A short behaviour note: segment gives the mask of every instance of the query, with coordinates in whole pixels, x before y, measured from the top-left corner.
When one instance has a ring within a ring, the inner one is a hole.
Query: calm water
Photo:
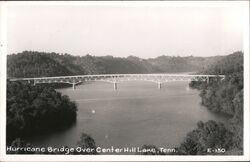
[[[209,120],[226,121],[225,117],[214,114],[210,112],[204,107],[200,105],[201,99],[197,90],[188,89],[188,82],[170,82],[162,85],[162,89],[159,90],[156,83],[136,81],[127,82],[119,83],[117,91],[113,90],[113,86],[111,83],[97,82],[90,82],[86,84],[77,86],[77,90],[73,91],[72,88],[60,89],[59,91],[68,96],[77,103],[78,109],[77,124],[66,130],[52,134],[33,137],[26,140],[36,146],[53,146],[58,147],[65,145],[74,147],[79,139],[82,131],[89,134],[94,138],[97,146],[108,147],[108,146],[123,147],[140,147],[145,144],[151,144],[160,147],[171,147],[178,146],[188,132],[197,127],[196,124],[199,120],[205,121]]]

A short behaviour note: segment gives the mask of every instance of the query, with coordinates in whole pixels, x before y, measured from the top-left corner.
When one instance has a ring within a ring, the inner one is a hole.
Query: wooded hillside
[[[52,76],[73,75],[96,74],[103,74],[126,73],[169,73],[192,72],[196,72],[201,69],[205,69],[211,64],[216,61],[221,59],[224,56],[206,57],[195,57],[191,56],[187,57],[162,56],[152,59],[142,59],[134,56],[130,56],[125,58],[109,56],[104,56],[100,57],[88,55],[84,56],[74,56],[67,54],[47,53],[43,52],[27,51],[23,51],[25,52],[14,54],[8,55],[7,60],[7,73],[8,77],[33,77]]]

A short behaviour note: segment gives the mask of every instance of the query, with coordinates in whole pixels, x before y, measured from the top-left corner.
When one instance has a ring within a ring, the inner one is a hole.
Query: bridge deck
[[[11,78],[10,81],[22,81],[20,80],[27,81],[36,80],[53,79],[72,79],[89,78],[109,78],[126,77],[181,77],[194,78],[196,77],[201,78],[205,77],[204,78],[210,77],[208,78],[223,78],[226,76],[224,75],[199,75],[201,74],[196,75],[192,74],[193,75],[183,74],[99,74],[95,75],[83,75],[67,76],[63,76],[45,77],[27,78]]]
[[[63,83],[72,84],[73,88],[74,89],[75,89],[75,85],[87,81],[99,81],[110,82],[114,84],[114,90],[118,89],[117,88],[117,83],[119,82],[128,81],[132,81],[137,80],[154,82],[158,84],[158,88],[161,89],[161,84],[165,82],[174,81],[205,81],[209,83],[210,78],[217,78],[224,79],[225,75],[197,75],[177,74],[100,74],[96,75],[86,75],[66,76],[45,77],[31,78],[14,78],[9,80],[12,81],[24,81],[33,82],[34,86],[35,84],[46,83]]]

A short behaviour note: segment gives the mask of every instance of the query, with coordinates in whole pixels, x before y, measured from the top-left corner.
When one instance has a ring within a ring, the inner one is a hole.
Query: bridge
[[[29,83],[33,83],[34,85],[38,84],[47,83],[64,83],[71,84],[74,90],[76,86],[77,85],[83,82],[90,81],[99,81],[112,83],[114,86],[114,90],[117,90],[117,84],[121,82],[128,81],[147,81],[157,83],[158,90],[159,89],[161,89],[162,83],[173,81],[206,81],[208,84],[212,77],[218,80],[222,80],[226,77],[223,75],[199,75],[177,74],[100,74],[98,75],[87,75],[65,76],[48,77],[28,78],[13,78],[8,80],[13,81],[26,81]]]

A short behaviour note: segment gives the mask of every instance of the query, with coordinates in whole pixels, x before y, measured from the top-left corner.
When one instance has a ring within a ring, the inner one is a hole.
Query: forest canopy
[[[32,86],[34,85],[18,82],[7,82],[7,136],[9,140],[19,137],[28,136],[39,133],[40,134],[58,130],[63,129],[69,126],[75,122],[77,114],[77,107],[75,103],[70,101],[68,97],[63,95],[59,92],[55,91],[53,88],[40,85]]]
[[[139,58],[135,56],[129,56],[125,58],[109,56],[93,56],[89,55],[81,56],[74,56],[67,54],[50,53],[33,51],[23,51],[23,52],[15,54],[8,55],[7,60],[7,74],[9,78],[16,77],[33,77],[56,76],[74,75],[95,74],[108,74],[123,73],[121,74],[130,73],[171,73],[190,72],[194,72],[198,71],[207,67],[212,63],[224,57],[225,56],[203,57],[197,57],[189,56],[185,57],[173,56],[160,56],[156,58],[145,59]]]

